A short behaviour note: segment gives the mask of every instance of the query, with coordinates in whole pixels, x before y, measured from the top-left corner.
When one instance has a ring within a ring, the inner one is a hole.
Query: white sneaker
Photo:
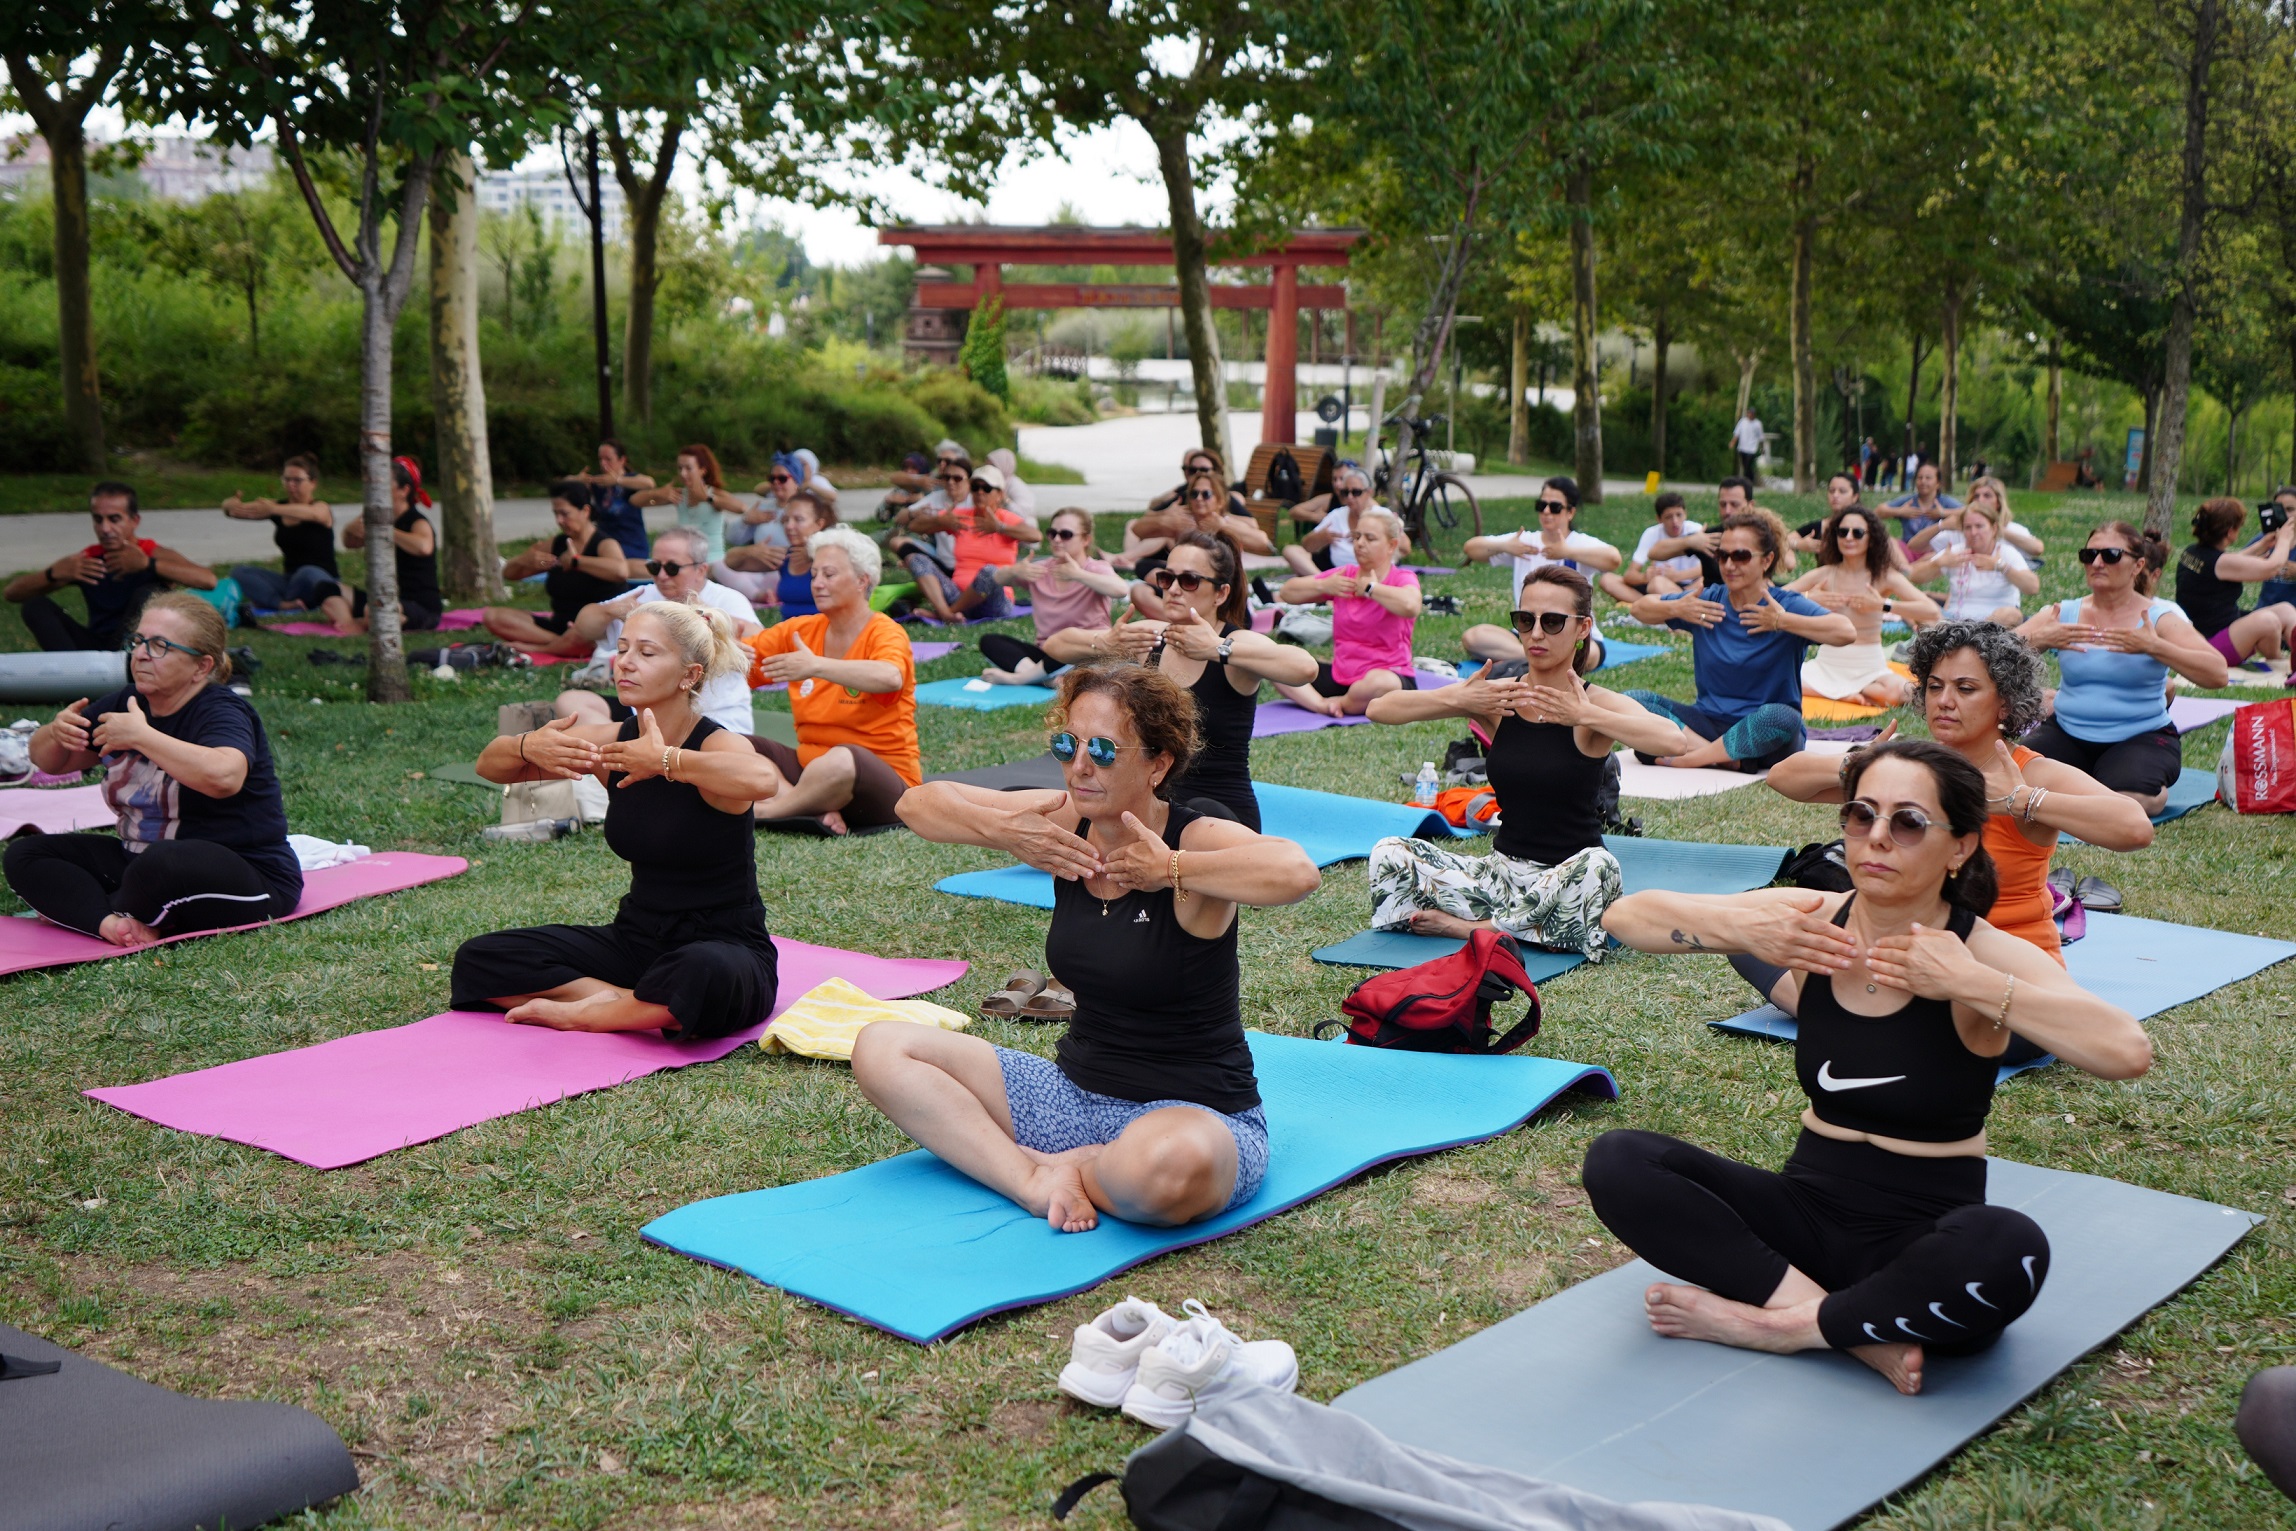
[[[1129,1296],[1074,1331],[1071,1359],[1058,1376],[1058,1386],[1070,1395],[1101,1408],[1118,1408],[1134,1383],[1142,1355],[1173,1332],[1177,1323],[1153,1304]]]
[[[1297,1387],[1298,1369],[1295,1353],[1287,1343],[1275,1340],[1246,1342],[1210,1315],[1199,1301],[1191,1299],[1182,1305],[1190,1317],[1139,1359],[1139,1375],[1122,1399],[1121,1412],[1158,1429],[1171,1429],[1186,1421],[1201,1401],[1225,1387],[1250,1383],[1289,1393]]]

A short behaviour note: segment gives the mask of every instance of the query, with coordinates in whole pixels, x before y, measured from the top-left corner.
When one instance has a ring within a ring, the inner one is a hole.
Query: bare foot
[[[818,816],[833,835],[842,836],[849,833],[848,825],[838,810],[829,810]]]
[[[113,914],[106,917],[99,926],[99,932],[103,940],[122,947],[131,947],[154,944],[162,939],[160,935],[135,917],[125,914]]]
[[[1922,1347],[1915,1343],[1883,1343],[1852,1348],[1848,1353],[1884,1376],[1902,1394],[1909,1396],[1917,1395],[1921,1390],[1924,1355]]]
[[[1805,1336],[1794,1331],[1807,1327],[1807,1321],[1796,1321],[1791,1310],[1768,1310],[1730,1300],[1698,1287],[1660,1282],[1645,1290],[1646,1313],[1654,1331],[1665,1337],[1702,1340],[1770,1353],[1789,1354],[1810,1347]]]
[[[520,1004],[506,1013],[506,1019],[512,1023],[537,1025],[560,1030],[592,1030],[598,1007],[614,1003],[623,996],[612,990],[603,990],[578,1000],[533,999]]]
[[[1048,1163],[1039,1165],[1031,1174],[1021,1197],[1023,1205],[1033,1212],[1040,1212],[1056,1231],[1071,1233],[1089,1231],[1097,1226],[1098,1212],[1086,1193],[1079,1167],[1073,1163]]]
[[[1418,935],[1463,939],[1467,939],[1476,927],[1470,923],[1440,910],[1421,910],[1413,912],[1408,921],[1409,932]]]

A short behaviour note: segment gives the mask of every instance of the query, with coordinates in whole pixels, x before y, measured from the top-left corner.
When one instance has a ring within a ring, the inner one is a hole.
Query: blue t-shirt
[[[2055,721],[2069,735],[2092,744],[2116,743],[2173,727],[2165,703],[2169,666],[2147,655],[2101,649],[2069,648],[2058,651],[2061,679],[2054,706]],[[2181,606],[2155,597],[2149,607],[2149,619],[2156,624],[2167,614],[2184,615]],[[2059,621],[2077,626],[2084,597],[2059,602]]]
[[[812,573],[794,574],[785,568],[779,572],[776,592],[781,614],[784,618],[819,614],[812,595]]]
[[[249,768],[241,790],[229,798],[215,798],[183,786],[142,755],[126,751],[102,756],[104,798],[118,816],[121,839],[136,848],[169,839],[209,841],[230,848],[253,866],[271,890],[291,904],[301,896],[302,872],[290,845],[280,786],[264,727],[250,703],[221,685],[208,685],[171,716],[152,715],[149,702],[130,686],[95,699],[82,712],[92,722],[127,709],[127,698],[133,693],[157,732],[194,745],[236,749],[248,759]]]
[[[1715,627],[1700,628],[1676,618],[1666,625],[1692,634],[1697,708],[1725,722],[1735,722],[1764,705],[1777,703],[1800,709],[1802,692],[1800,669],[1809,640],[1786,631],[1764,632],[1745,628],[1724,584],[1714,584],[1696,593],[1701,599],[1723,605],[1726,615]],[[1827,616],[1827,610],[1800,593],[1773,587],[1770,594],[1786,612],[1801,616]],[[1681,600],[1686,591],[1663,599]]]
[[[1903,534],[1909,538],[1938,523],[1938,518],[1920,515],[1904,517]],[[1917,495],[1908,494],[1885,503],[1884,510],[1898,510],[1916,503]],[[1964,502],[1950,495],[1941,493],[1937,498],[1936,504],[1943,509],[1964,509]]]
[[[641,560],[650,557],[650,542],[641,511],[632,505],[630,491],[620,486],[605,489],[603,501],[594,503],[593,523],[600,534],[617,542],[625,558]]]

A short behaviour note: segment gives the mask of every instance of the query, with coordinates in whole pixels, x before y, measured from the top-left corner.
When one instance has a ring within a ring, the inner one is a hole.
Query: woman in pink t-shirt
[[[1363,715],[1373,699],[1400,689],[1417,689],[1413,659],[1413,630],[1423,602],[1417,576],[1395,564],[1407,545],[1401,521],[1390,511],[1379,509],[1359,513],[1354,540],[1357,562],[1318,577],[1293,577],[1278,590],[1278,600],[1291,604],[1330,602],[1333,607],[1333,657],[1310,686],[1278,686],[1280,693],[1301,706],[1331,716]]]
[[[1110,600],[1122,597],[1128,586],[1095,546],[1093,516],[1086,510],[1066,507],[1053,515],[1045,537],[1050,556],[1009,565],[998,572],[1007,583],[1029,587],[1037,640],[1034,644],[1003,634],[983,634],[978,645],[991,666],[982,671],[982,678],[996,684],[1039,684],[1066,666],[1041,647],[1057,634],[1072,629],[1100,630],[1110,626]]]

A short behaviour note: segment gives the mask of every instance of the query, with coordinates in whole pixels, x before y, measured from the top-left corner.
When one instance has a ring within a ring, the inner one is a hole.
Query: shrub
[[[929,368],[910,374],[904,385],[908,398],[942,425],[945,434],[962,442],[977,460],[989,450],[1016,445],[1012,425],[1000,400],[951,368]]]
[[[970,379],[1000,400],[1009,400],[1011,396],[1005,353],[1005,308],[1000,298],[993,300],[972,310],[958,356],[958,364]]]

